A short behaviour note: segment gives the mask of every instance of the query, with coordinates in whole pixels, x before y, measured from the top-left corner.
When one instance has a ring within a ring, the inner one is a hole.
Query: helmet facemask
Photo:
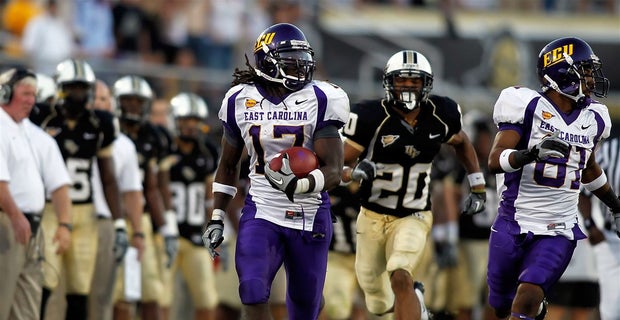
[[[420,105],[418,104],[427,100],[432,89],[432,76],[420,71],[408,69],[402,69],[386,74],[383,83],[387,100],[395,102],[398,106],[406,112],[410,112]],[[409,78],[416,79],[421,79],[422,85],[420,86],[406,86],[397,84],[397,78],[405,79]]]
[[[92,101],[94,89],[90,83],[78,81],[62,83],[59,87],[58,100],[58,104],[62,111],[64,116],[70,119],[78,119]]]

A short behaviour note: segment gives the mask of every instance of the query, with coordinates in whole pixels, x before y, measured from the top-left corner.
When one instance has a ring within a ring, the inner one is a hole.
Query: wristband
[[[220,220],[220,221],[224,220],[226,214],[224,210],[220,209],[213,209],[212,216],[211,220]]]
[[[132,237],[138,237],[144,239],[145,237],[144,233],[142,232],[134,232],[132,235]]]
[[[294,193],[296,194],[305,193],[309,191],[310,186],[310,182],[308,178],[297,179],[297,184],[296,184]]]
[[[120,218],[115,220],[114,221],[114,225],[115,229],[126,229],[126,221],[124,219]]]
[[[484,176],[482,172],[476,172],[472,173],[467,176],[469,183],[470,187],[477,185],[482,185],[484,186],[486,182],[485,181]]]
[[[223,184],[215,182],[213,182],[212,187],[212,191],[213,193],[218,192],[222,193],[227,194],[234,198],[237,192],[237,188],[233,186]]]
[[[323,189],[325,185],[325,180],[323,172],[319,169],[315,169],[308,174],[314,176],[315,184],[314,188],[311,192],[321,192]]]
[[[519,168],[515,168],[510,164],[509,159],[511,154],[517,150],[511,149],[506,149],[501,152],[499,159],[499,162],[500,166],[504,172],[514,172],[518,170],[519,170]]]
[[[60,224],[59,222],[59,227],[63,227],[67,228],[69,232],[73,231],[73,225],[70,223],[61,222]]]
[[[450,243],[456,243],[458,240],[458,223],[455,221],[447,221],[449,222],[433,225],[431,232],[433,240],[438,241],[446,241]]]
[[[596,190],[604,186],[607,181],[607,177],[603,171],[599,176],[592,181],[588,183],[584,183],[584,188],[591,192]]]
[[[204,204],[205,209],[212,208],[214,205],[214,199],[205,199]]]

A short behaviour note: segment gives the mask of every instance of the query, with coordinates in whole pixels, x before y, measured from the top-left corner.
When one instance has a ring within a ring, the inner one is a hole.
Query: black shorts
[[[557,282],[550,290],[547,295],[547,301],[551,304],[567,307],[580,308],[593,308],[598,307],[600,300],[599,284],[597,282],[585,281],[565,281],[561,282]]]

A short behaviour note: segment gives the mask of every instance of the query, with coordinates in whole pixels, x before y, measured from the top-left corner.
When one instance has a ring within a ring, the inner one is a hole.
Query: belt
[[[29,222],[31,227],[31,233],[32,237],[35,237],[40,226],[41,220],[41,215],[40,213],[28,212],[23,212],[26,218]]]

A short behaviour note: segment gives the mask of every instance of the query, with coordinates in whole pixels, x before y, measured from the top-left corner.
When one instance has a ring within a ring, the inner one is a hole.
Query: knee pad
[[[252,304],[258,304],[267,303],[269,299],[270,287],[260,279],[251,279],[240,282],[239,287],[239,292],[240,298],[242,303],[247,305]]]

